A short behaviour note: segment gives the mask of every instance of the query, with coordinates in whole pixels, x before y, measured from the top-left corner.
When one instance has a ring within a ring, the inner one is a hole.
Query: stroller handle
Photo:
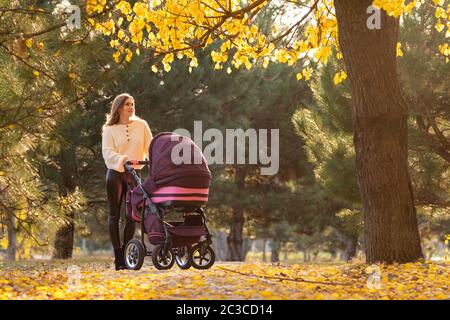
[[[150,164],[150,161],[127,161],[124,163],[124,167],[129,170],[133,167],[130,166],[135,165],[146,165]]]

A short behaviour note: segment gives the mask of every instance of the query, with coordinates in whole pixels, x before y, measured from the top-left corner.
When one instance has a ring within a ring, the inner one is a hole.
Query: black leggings
[[[127,190],[127,181],[132,186],[137,185],[129,172],[119,172],[109,168],[106,175],[106,181],[107,195],[110,209],[110,213],[108,221],[110,238],[114,249],[119,249],[121,246],[119,231],[119,227],[120,213],[123,199],[125,199]],[[135,222],[131,220],[125,215],[125,225],[123,237],[123,244],[125,245],[134,237],[135,227]],[[139,174],[139,170],[135,171]]]

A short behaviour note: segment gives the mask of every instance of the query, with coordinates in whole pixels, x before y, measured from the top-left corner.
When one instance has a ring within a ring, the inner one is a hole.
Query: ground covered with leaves
[[[335,264],[292,264],[248,263],[216,263],[210,270],[180,270],[175,266],[169,271],[158,271],[147,261],[140,271],[113,271],[111,259],[75,260],[68,261],[23,262],[14,264],[0,263],[0,299],[184,299],[377,299],[450,299],[450,263],[423,262],[399,265]]]

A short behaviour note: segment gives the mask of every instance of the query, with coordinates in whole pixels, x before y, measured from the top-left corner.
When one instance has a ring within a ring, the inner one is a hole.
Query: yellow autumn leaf
[[[29,38],[25,40],[25,45],[29,48],[31,48],[33,43],[33,39],[31,38]]]
[[[169,63],[164,62],[163,65],[164,65],[164,69],[167,73],[168,72],[171,70],[171,67]]]
[[[127,48],[126,47],[126,51],[125,49],[126,53],[125,60],[128,62],[130,62],[132,58],[133,54],[131,50]]]
[[[333,79],[335,85],[337,85],[341,83],[347,78],[347,73],[346,75],[345,71],[341,71],[341,72],[336,73]]]
[[[404,54],[402,50],[401,49],[402,44],[399,42],[398,41],[396,48],[396,53],[397,57],[403,57]]]
[[[302,70],[302,74],[305,78],[306,81],[309,81],[311,77],[313,72],[312,68],[308,67],[306,67],[306,68]]]

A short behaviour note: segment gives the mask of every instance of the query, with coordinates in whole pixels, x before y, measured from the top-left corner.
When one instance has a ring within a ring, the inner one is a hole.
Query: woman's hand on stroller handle
[[[147,165],[151,162],[149,161],[132,160],[129,160],[125,162],[124,165],[125,168],[128,169],[131,167],[129,166],[136,165]]]

